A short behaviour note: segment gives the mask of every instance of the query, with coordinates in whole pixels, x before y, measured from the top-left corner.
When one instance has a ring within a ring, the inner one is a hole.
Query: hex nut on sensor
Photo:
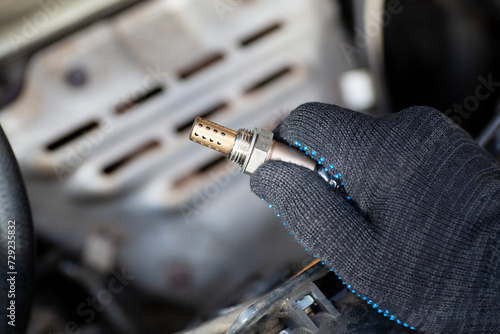
[[[242,172],[250,175],[254,173],[260,165],[261,165],[267,160],[268,156],[272,143],[273,138],[273,134],[271,131],[264,129],[254,130],[254,134],[253,151],[251,146],[250,151],[253,153],[248,155],[245,162],[242,167]]]

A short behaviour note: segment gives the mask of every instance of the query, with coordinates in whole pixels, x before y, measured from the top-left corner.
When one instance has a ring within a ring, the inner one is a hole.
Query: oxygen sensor
[[[220,152],[228,156],[229,160],[240,166],[243,173],[251,175],[266,161],[271,160],[289,162],[306,168],[316,172],[328,183],[336,188],[340,187],[339,182],[328,174],[323,167],[314,160],[294,148],[277,141],[273,140],[273,134],[270,130],[256,128],[252,131],[246,129],[232,130],[200,117],[196,117],[189,137],[192,141]]]

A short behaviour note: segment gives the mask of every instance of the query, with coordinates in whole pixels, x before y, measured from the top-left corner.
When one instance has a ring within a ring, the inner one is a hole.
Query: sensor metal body
[[[247,129],[232,130],[200,117],[196,117],[189,137],[193,141],[207,147],[228,155],[229,160],[239,165],[243,173],[251,175],[266,161],[271,160],[283,161],[299,165],[314,171],[323,171],[318,166],[317,162],[293,148],[277,141],[273,140],[273,133],[265,129],[255,129],[251,131]],[[321,176],[330,182],[330,177],[325,174]]]

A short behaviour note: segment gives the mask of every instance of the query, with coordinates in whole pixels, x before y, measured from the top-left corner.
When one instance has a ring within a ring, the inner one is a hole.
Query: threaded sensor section
[[[193,124],[189,138],[193,141],[207,147],[228,155],[230,154],[237,139],[237,132],[207,120],[201,117],[197,117]]]
[[[237,133],[236,140],[233,148],[229,156],[229,160],[241,166],[243,165],[249,153],[251,146],[252,141],[254,134],[250,130],[244,129],[239,129]]]

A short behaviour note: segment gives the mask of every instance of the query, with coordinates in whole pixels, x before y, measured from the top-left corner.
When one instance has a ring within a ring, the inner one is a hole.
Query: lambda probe
[[[243,173],[251,175],[266,161],[271,160],[289,162],[306,168],[316,172],[328,183],[336,188],[340,187],[338,180],[333,178],[313,159],[294,148],[280,142],[273,140],[273,134],[270,130],[256,128],[252,131],[246,129],[232,130],[200,117],[196,117],[189,137],[192,141],[220,152],[228,156],[229,160],[240,166]]]

